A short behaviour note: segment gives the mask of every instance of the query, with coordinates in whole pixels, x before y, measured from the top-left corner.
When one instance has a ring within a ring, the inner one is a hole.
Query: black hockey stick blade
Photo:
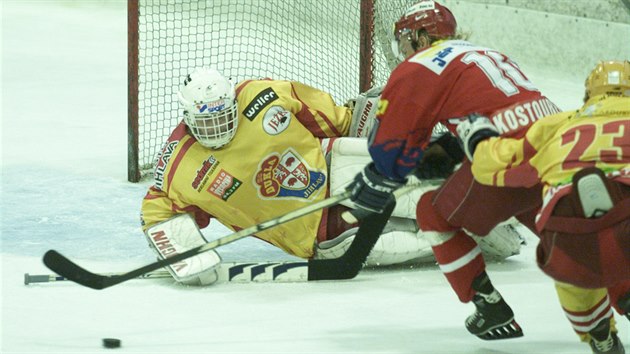
[[[89,271],[76,264],[55,250],[50,250],[44,255],[43,260],[44,264],[50,269],[61,276],[87,287],[98,290],[104,289],[123,282],[137,277],[148,272],[162,268],[207,251],[279,225],[324,208],[336,205],[350,197],[350,191],[345,192],[290,212],[278,217],[250,227],[220,238],[205,244],[196,247],[189,250],[158,261],[121,275],[110,276],[97,274]]]
[[[54,250],[48,250],[43,257],[43,261],[46,266],[56,273],[66,278],[84,286],[99,290],[111,286],[108,282],[111,278],[107,276],[96,274],[86,270]]]
[[[358,231],[352,243],[346,252],[340,257],[336,259],[311,259],[308,263],[308,280],[333,280],[352,279],[358,274],[385,227],[394,209],[396,202],[392,200],[382,213],[361,213],[361,218]]]

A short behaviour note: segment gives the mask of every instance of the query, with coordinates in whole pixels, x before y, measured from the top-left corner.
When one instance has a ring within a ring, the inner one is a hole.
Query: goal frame
[[[128,182],[138,182],[143,178],[139,158],[140,143],[139,138],[139,91],[140,87],[139,56],[139,40],[140,0],[128,0],[127,15],[128,32],[127,36],[128,44],[127,52],[128,56],[128,154]],[[359,47],[359,73],[358,92],[363,92],[367,90],[373,85],[374,41],[374,18],[375,0],[360,0]]]

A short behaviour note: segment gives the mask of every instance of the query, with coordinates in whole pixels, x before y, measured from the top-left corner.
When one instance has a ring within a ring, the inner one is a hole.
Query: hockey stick
[[[236,283],[259,282],[293,282],[306,281],[308,277],[307,261],[285,262],[224,262],[217,265],[217,280],[212,284],[219,283],[236,282]],[[24,284],[66,282],[71,280],[65,277],[54,274],[48,274],[32,275],[26,272],[24,275]],[[167,271],[162,269],[146,273],[139,276],[134,279],[154,279],[167,278],[172,279],[172,275]],[[111,277],[123,275],[125,273],[119,272],[101,274]]]
[[[385,209],[382,214],[374,213],[364,216],[359,225],[359,229],[352,243],[343,255],[336,259],[323,259],[319,260],[313,259],[309,260],[308,265],[308,280],[333,280],[352,279],[358,274],[372,249],[376,243],[392,213],[396,203],[394,199]]]
[[[212,284],[218,284],[230,282],[242,283],[255,282],[300,282],[320,280],[338,280],[354,278],[358,273],[385,226],[393,209],[393,205],[381,214],[372,214],[361,222],[359,229],[352,243],[344,255],[336,259],[330,259],[288,262],[237,262],[220,263],[217,267],[217,280]],[[24,279],[26,285],[33,283],[57,282],[73,280],[65,277],[51,274],[47,275],[30,275],[26,273]],[[138,276],[134,279],[145,279],[172,278],[169,272],[164,270],[156,270]],[[114,277],[122,276],[126,273],[108,273],[101,276]]]
[[[173,256],[147,265],[123,274],[111,276],[93,273],[83,268],[70,260],[55,250],[50,250],[46,252],[43,258],[43,262],[49,269],[63,277],[90,288],[98,290],[104,289],[134,278],[204,252],[249,236],[256,233],[290,221],[324,208],[333,206],[350,197],[350,190],[345,192],[299,209],[293,211],[281,216],[253,226],[239,231]]]
[[[28,273],[24,273],[24,285],[27,285],[37,283],[52,283],[68,281],[71,279],[54,274],[38,274],[32,275]],[[168,271],[164,270],[155,270],[157,271],[149,272],[141,275],[136,279],[146,279],[169,278],[173,278]],[[115,276],[123,274],[121,273],[107,273],[102,275],[111,276]]]

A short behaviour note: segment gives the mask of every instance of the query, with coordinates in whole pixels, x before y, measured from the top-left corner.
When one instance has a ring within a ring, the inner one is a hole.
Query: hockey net
[[[219,0],[128,0],[128,75],[129,81],[128,108],[128,180],[135,182],[151,172],[160,149],[172,130],[181,120],[176,94],[181,82],[195,67],[204,66],[215,68],[236,82],[254,78],[267,78],[299,81],[326,91],[340,104],[373,86],[383,85],[395,63],[390,50],[391,33],[394,23],[413,0]]]

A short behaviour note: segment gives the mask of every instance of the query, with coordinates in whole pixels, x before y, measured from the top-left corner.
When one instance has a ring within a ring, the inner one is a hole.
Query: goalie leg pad
[[[426,239],[416,232],[394,230],[382,234],[369,255],[366,261],[366,265],[371,266],[382,266],[398,264],[410,262],[417,263],[432,262],[435,260],[431,246]]]
[[[322,241],[316,245],[315,250],[314,259],[335,259],[340,257],[345,254],[345,253],[352,243],[356,234],[358,231],[358,226],[347,230],[338,236],[331,240]]]
[[[154,225],[147,229],[146,236],[150,246],[158,255],[158,259],[165,259],[193,248],[207,243],[193,218],[188,214],[181,214],[165,221]],[[218,273],[217,269],[221,259],[219,255],[213,249],[173,264],[166,268],[176,281],[180,282],[187,285],[208,285],[217,281],[218,277]]]
[[[502,260],[511,256],[519,254],[524,238],[514,226],[510,224],[502,224],[494,228],[489,234],[484,237],[480,237],[472,234],[469,234],[477,241],[486,260]]]
[[[408,262],[430,262],[434,260],[433,254],[430,243],[421,236],[417,231],[417,227],[414,220],[399,218],[391,218],[388,222],[386,226],[368,257],[366,261],[366,265],[373,266],[380,266],[398,264]],[[320,242],[316,247],[315,259],[333,259],[338,258],[344,254],[353,242],[358,228],[352,228],[331,240]]]

